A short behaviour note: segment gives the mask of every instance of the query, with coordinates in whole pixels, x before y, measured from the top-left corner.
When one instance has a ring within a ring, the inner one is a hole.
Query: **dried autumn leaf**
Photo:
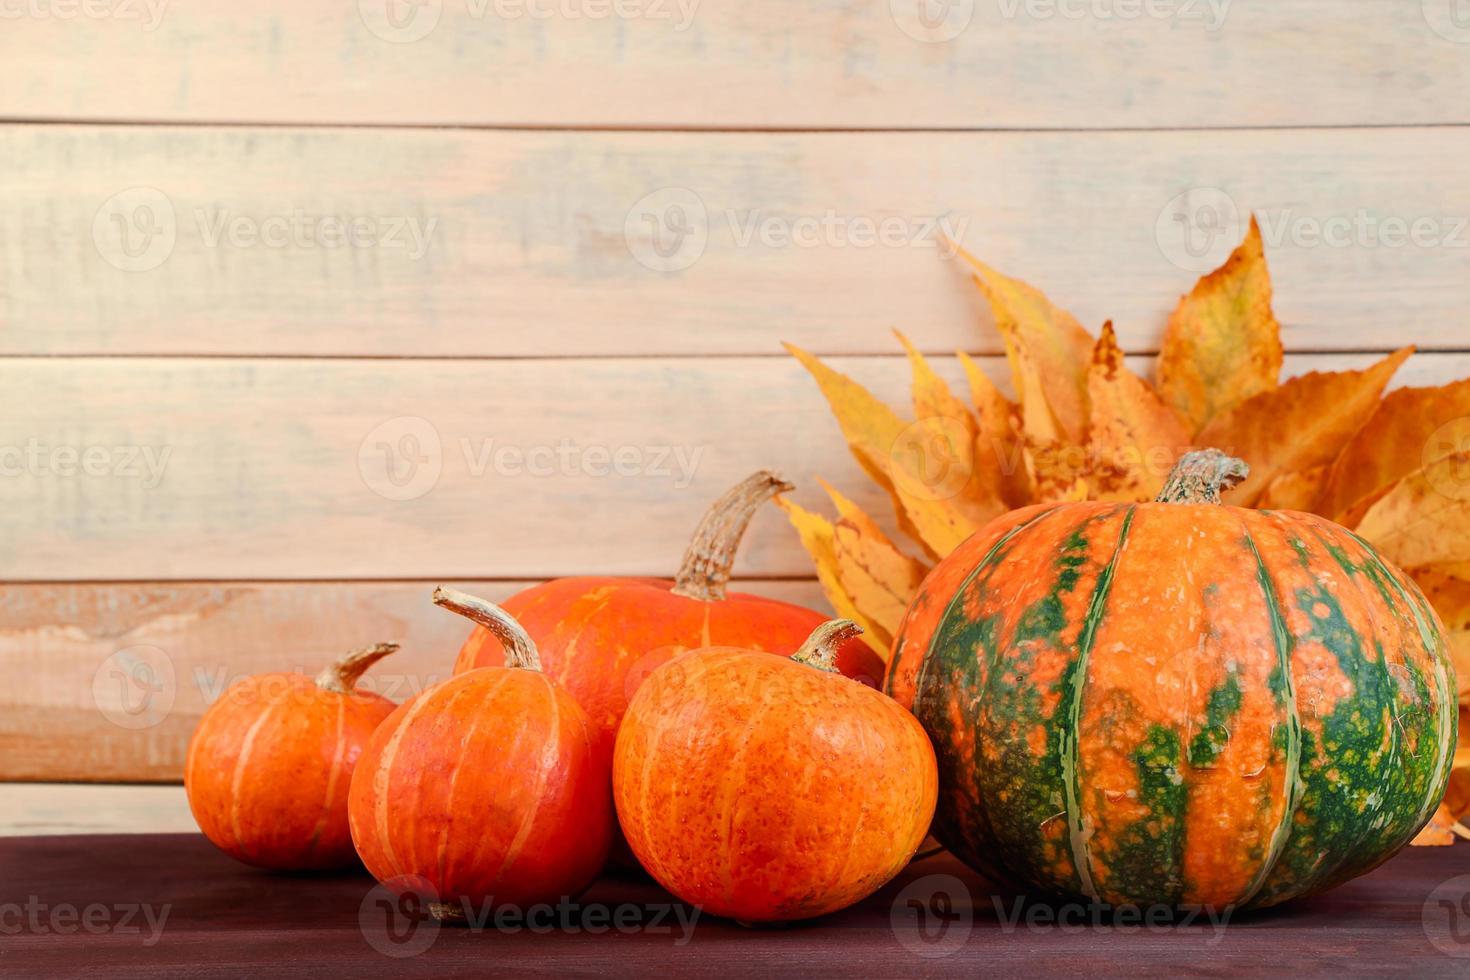
[[[1330,469],[1329,465],[1323,464],[1301,471],[1280,474],[1267,486],[1255,505],[1261,509],[1307,511],[1315,512],[1326,479]]]
[[[1279,387],[1256,395],[1212,421],[1195,437],[1196,444],[1217,448],[1243,459],[1250,465],[1250,476],[1226,496],[1227,503],[1253,507],[1261,494],[1279,475],[1300,472],[1331,463],[1350,438],[1372,414],[1387,384],[1413,348],[1405,347],[1362,371],[1314,372],[1289,379]]]
[[[1470,696],[1470,561],[1424,566],[1410,569],[1409,573],[1438,613],[1446,629],[1449,652],[1456,671],[1459,699],[1463,704]]]
[[[786,348],[812,373],[839,423],[853,455],[866,472],[892,496],[900,528],[935,558],[948,553],[984,522],[960,493],[971,478],[964,459],[974,451],[959,446],[954,424],[942,415],[906,422],[863,387],[795,345],[786,344]]]
[[[1411,842],[1412,846],[1447,846],[1453,844],[1457,837],[1470,839],[1470,828],[1466,828],[1455,819],[1448,806],[1441,803],[1430,820]]]
[[[1017,406],[1010,402],[970,356],[961,351],[956,353],[966,375],[978,420],[976,459],[983,465],[986,458],[993,459],[1000,475],[1003,498],[1010,508],[1024,506],[1031,501],[1031,487],[1022,455]]]
[[[1144,381],[1126,367],[1111,321],[1105,323],[1093,354],[1088,379],[1091,420],[1088,482],[1093,499],[1132,502],[1151,501],[1158,495],[1174,462],[1189,443],[1189,434],[1179,417]]]
[[[1372,543],[1390,560],[1405,568],[1460,561],[1470,554],[1470,451],[1451,454],[1404,477],[1370,507],[1356,527],[1356,532]]]
[[[1360,514],[1399,479],[1429,463],[1458,450],[1470,449],[1470,379],[1438,387],[1403,388],[1388,393],[1372,416],[1346,446],[1333,465],[1320,501],[1321,513],[1335,520],[1356,509]]]
[[[905,554],[890,541],[873,519],[850,500],[822,480],[822,485],[837,508],[839,519],[833,527],[837,576],[844,592],[855,607],[890,639],[895,635],[907,605],[928,570],[927,566]]]
[[[979,424],[966,405],[952,394],[946,382],[935,373],[925,358],[902,333],[895,332],[909,359],[913,375],[913,400],[916,417],[932,427],[933,444],[925,473],[935,481],[925,486],[926,494],[949,494],[953,505],[969,522],[973,531],[1009,509],[1004,496],[1004,478],[998,458],[979,451]],[[941,474],[933,465],[941,453],[948,470]]]
[[[1258,225],[1253,217],[1246,238],[1222,267],[1202,278],[1180,302],[1169,318],[1157,366],[1158,390],[1164,401],[1173,407],[1192,433],[1202,430],[1210,421],[1250,398],[1277,388],[1283,359],[1279,328],[1271,308],[1271,284]]]
[[[1015,389],[1020,399],[1023,429],[1028,437],[1039,442],[1082,443],[1088,418],[1087,372],[1094,340],[1070,314],[1052,304],[1043,293],[1024,282],[1004,276],[961,248],[958,254],[979,273],[974,279],[989,303],[997,327],[1003,339]]]
[[[852,620],[863,628],[862,640],[886,662],[892,640],[891,634],[885,634],[853,601],[843,587],[838,566],[835,527],[820,515],[808,511],[784,497],[778,497],[775,502],[787,515],[814,564],[819,582],[828,600],[839,617]]]
[[[1038,443],[1028,439],[1023,447],[1024,455],[1034,491],[1034,501],[1038,503],[1051,503],[1088,500],[1091,488],[1088,478],[1089,456],[1087,448],[1058,441]]]

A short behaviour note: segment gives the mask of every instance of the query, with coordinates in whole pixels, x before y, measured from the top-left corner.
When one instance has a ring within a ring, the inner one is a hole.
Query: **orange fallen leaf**
[[[1456,838],[1470,839],[1470,830],[1458,822],[1445,804],[1441,803],[1430,820],[1411,842],[1412,846],[1447,846],[1453,844]]]
[[[1089,432],[1090,446],[1087,478],[1092,499],[1132,502],[1151,501],[1157,496],[1178,456],[1189,445],[1189,435],[1182,421],[1142,378],[1127,369],[1111,321],[1105,323],[1093,352],[1088,381],[1091,421]]]
[[[1322,513],[1334,520],[1356,510],[1359,515],[1398,480],[1421,467],[1455,451],[1470,449],[1470,379],[1438,387],[1403,388],[1388,393],[1372,416],[1346,446],[1333,465],[1320,503]]]
[[[1449,652],[1456,671],[1458,696],[1462,704],[1470,699],[1470,562],[1457,562],[1411,568],[1409,573],[1439,615],[1446,629]],[[1462,732],[1462,740],[1470,733]]]
[[[1168,321],[1157,367],[1159,395],[1177,411],[1192,434],[1203,429],[1210,421],[1252,397],[1277,387],[1284,354],[1278,325],[1271,308],[1272,289],[1258,224],[1253,217],[1246,238],[1223,266],[1201,279],[1190,293],[1182,298]]]
[[[1040,442],[1061,441],[1079,445],[1083,441],[1088,420],[1087,372],[1094,340],[1070,314],[1052,304],[1046,296],[1025,282],[1004,276],[961,248],[958,254],[980,274],[973,278],[988,301],[997,327],[1003,339],[1015,390],[1020,400],[1023,429],[1029,437]]]
[[[864,629],[862,639],[885,663],[888,659],[892,636],[881,629],[850,597],[842,584],[837,558],[836,533],[833,524],[821,516],[806,510],[783,496],[776,498],[776,503],[786,514],[814,564],[819,583],[837,615],[855,622]]]
[[[1329,464],[1322,464],[1303,471],[1282,473],[1275,477],[1258,498],[1256,506],[1264,510],[1290,510],[1315,512],[1329,471]]]
[[[1332,462],[1350,438],[1372,414],[1386,385],[1414,348],[1406,347],[1365,369],[1356,371],[1314,372],[1292,378],[1279,387],[1258,394],[1213,420],[1194,439],[1198,445],[1216,448],[1244,459],[1250,467],[1250,476],[1226,496],[1227,503],[1252,507],[1266,488],[1281,474],[1304,471]]]
[[[1470,552],[1470,451],[1450,454],[1404,477],[1370,507],[1355,528],[1356,532],[1375,545],[1384,556],[1405,568],[1461,561]]]

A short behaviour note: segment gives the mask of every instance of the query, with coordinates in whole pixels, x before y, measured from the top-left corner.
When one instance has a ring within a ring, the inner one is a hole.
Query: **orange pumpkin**
[[[398,648],[396,644],[381,644],[345,655],[313,679],[297,673],[276,673],[254,676],[233,684],[204,714],[190,742],[185,769],[185,789],[192,813],[202,832],[218,847],[241,862],[270,869],[297,870],[351,867],[357,863],[348,829],[347,800],[351,774],[371,734],[396,706],[377,694],[356,692],[354,686],[367,667]]]
[[[621,827],[638,860],[670,893],[709,912],[748,922],[795,920],[825,914],[852,904],[877,890],[905,866],[926,834],[937,799],[935,752],[915,719],[892,699],[834,671],[835,645],[861,632],[852,622],[839,620],[820,626],[793,657],[785,658],[747,649],[717,647],[688,652],[658,669],[644,682],[629,707],[615,744],[614,793]]]
[[[546,672],[573,694],[591,716],[610,754],[617,726],[638,683],[660,664],[688,649],[718,644],[771,652],[795,649],[826,617],[818,612],[774,599],[726,591],[736,549],[758,506],[792,487],[768,471],[753,474],[718,500],[698,527],[674,581],[649,578],[582,577],[553,580],[527,589],[507,599],[504,606],[536,641]],[[864,678],[876,688],[884,675],[881,660],[861,641],[856,639],[839,650],[837,666],[844,675]],[[455,672],[503,663],[503,649],[492,631],[477,628],[461,649]]]
[[[521,906],[573,896],[589,884],[605,862],[613,830],[608,759],[596,749],[595,730],[571,695],[541,671],[535,643],[504,610],[474,596],[439,588],[433,601],[494,631],[507,651],[508,666],[469,670],[427,690],[396,710],[369,742],[352,781],[349,810],[352,838],[368,871],[388,885],[409,881],[438,919],[459,919],[491,902]]]

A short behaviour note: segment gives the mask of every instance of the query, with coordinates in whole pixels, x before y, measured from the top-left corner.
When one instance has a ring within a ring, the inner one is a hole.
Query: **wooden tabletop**
[[[279,875],[238,866],[197,835],[111,835],[0,839],[0,975],[288,976],[335,971],[334,977],[447,976],[457,972],[569,975],[852,977],[1097,974],[1220,976],[1267,968],[1299,974],[1405,974],[1418,977],[1470,975],[1470,846],[1408,850],[1374,873],[1324,896],[1269,912],[1170,924],[1096,916],[1086,907],[1019,906],[944,853],[915,862],[900,878],[860,905],[818,921],[779,929],[751,929],[696,914],[647,881],[605,877],[575,903],[537,909],[495,909],[481,930],[418,921],[363,874]]]

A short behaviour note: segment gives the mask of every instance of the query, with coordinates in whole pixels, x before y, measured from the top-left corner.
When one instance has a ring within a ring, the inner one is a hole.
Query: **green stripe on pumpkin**
[[[1122,523],[1114,550],[1107,564],[1100,573],[1087,609],[1077,643],[1076,655],[1060,679],[1062,701],[1056,710],[1063,721],[1058,729],[1060,741],[1059,752],[1062,774],[1069,842],[1080,891],[1091,898],[1097,897],[1087,846],[1081,799],[1081,776],[1079,770],[1080,736],[1083,692],[1087,678],[1087,663],[1101,623],[1106,613],[1107,602],[1117,565],[1136,512],[1136,507],[1129,507]]]

